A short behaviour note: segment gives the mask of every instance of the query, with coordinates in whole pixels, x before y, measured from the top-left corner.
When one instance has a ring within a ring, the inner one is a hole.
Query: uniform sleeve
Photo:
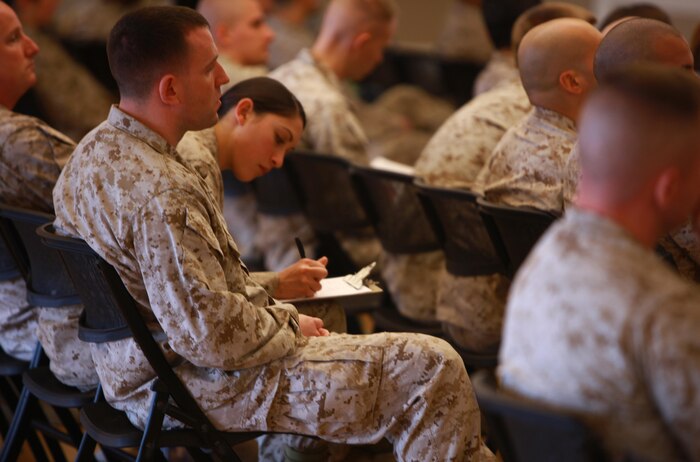
[[[75,148],[75,144],[72,140],[47,126],[29,123],[22,126],[12,133],[5,143],[4,149],[12,151],[4,156],[7,168],[15,172],[8,177],[8,181],[20,178],[23,185],[19,185],[13,190],[23,195],[12,202],[18,205],[53,213],[52,191],[64,166]]]
[[[255,282],[259,284],[264,288],[266,292],[272,296],[276,291],[279,285],[279,273],[275,272],[255,272],[250,274],[250,276]]]
[[[676,441],[681,445],[689,460],[700,460],[700,441],[697,437],[700,433],[700,361],[700,298],[690,293],[668,302],[647,322],[642,341],[645,347],[644,370],[650,393],[664,422]]]
[[[333,154],[359,165],[367,165],[369,161],[367,153],[368,140],[358,120],[346,105],[339,101],[335,102],[320,101],[310,118],[304,137],[314,150],[322,153]]]
[[[230,370],[258,366],[287,355],[295,349],[300,334],[297,311],[293,306],[283,304],[264,306],[268,299],[262,288],[249,279],[230,249],[223,249],[212,228],[205,208],[183,191],[171,191],[155,197],[144,207],[133,222],[134,246],[152,310],[164,331],[173,350],[197,366]],[[262,299],[265,303],[253,303],[251,299]]]

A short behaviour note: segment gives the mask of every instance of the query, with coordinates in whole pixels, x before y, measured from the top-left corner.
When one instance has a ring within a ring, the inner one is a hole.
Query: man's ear
[[[363,32],[354,37],[354,38],[352,42],[352,48],[356,50],[358,50],[362,49],[365,45],[365,44],[371,40],[372,36],[369,32]]]
[[[243,126],[253,113],[254,105],[252,99],[248,98],[244,98],[239,101],[234,109],[235,115],[236,120],[239,125]]]
[[[583,93],[584,89],[584,83],[582,80],[583,77],[573,70],[566,70],[560,74],[559,79],[559,83],[562,88],[566,91],[573,94],[577,95]]]
[[[163,104],[170,105],[175,105],[180,103],[181,101],[177,91],[176,83],[176,79],[174,75],[170,74],[166,74],[159,80],[158,85],[158,94],[160,99]]]
[[[225,24],[219,24],[211,31],[215,42],[217,45],[223,48],[227,48],[231,43],[230,32],[232,28]]]
[[[676,204],[682,191],[681,183],[682,181],[682,175],[678,167],[674,166],[669,166],[660,172],[657,176],[654,186],[654,199],[659,210],[668,210]]]

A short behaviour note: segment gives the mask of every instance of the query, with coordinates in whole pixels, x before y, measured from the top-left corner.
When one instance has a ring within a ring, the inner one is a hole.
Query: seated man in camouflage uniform
[[[79,144],[54,189],[58,229],[82,238],[114,267],[156,331],[176,370],[201,407],[218,428],[228,431],[259,430],[315,435],[326,441],[362,444],[388,437],[399,461],[431,460],[440,461],[489,460],[492,456],[481,442],[479,413],[462,360],[444,341],[426,336],[403,334],[379,334],[367,336],[331,335],[323,329],[320,320],[299,314],[293,305],[277,302],[247,274],[207,184],[184,163],[174,147],[187,130],[200,130],[215,124],[221,86],[228,79],[216,60],[217,53],[205,19],[187,8],[146,8],[124,16],[113,29],[108,46],[110,66],[120,87],[121,103],[111,111],[109,118]],[[108,402],[127,413],[139,427],[146,423],[154,374],[132,339],[91,346]],[[281,145],[291,150],[301,138],[301,116],[274,118],[247,112],[247,130],[266,130],[270,140],[279,126],[287,131]],[[254,136],[239,161],[247,163],[246,171],[262,175]]]
[[[694,58],[687,42],[681,33],[672,26],[657,20],[642,18],[629,18],[615,26],[606,33],[596,53],[594,64],[594,73],[598,79],[604,79],[609,73],[626,65],[639,62],[653,62],[687,70],[692,73]],[[669,255],[681,274],[691,280],[700,281],[700,251],[697,238],[688,225],[669,236],[665,236],[660,242],[661,248]],[[564,199],[567,205],[573,200],[580,175],[578,146],[574,146],[565,166],[564,191]]]
[[[4,3],[0,3],[0,203],[53,214],[52,188],[75,146],[72,140],[35,118],[15,113],[12,109],[20,98],[37,80],[34,68],[34,58],[39,51],[37,45],[25,34],[15,13]],[[0,282],[0,344],[7,353],[21,360],[30,360],[38,337],[51,361],[50,366],[58,378],[66,384],[88,389],[97,386],[97,378],[89,351],[77,338],[77,323],[82,307],[78,305],[58,308],[33,307],[27,303],[26,288],[23,278],[15,278]]]
[[[700,220],[700,83],[692,73],[657,64],[644,63],[610,73],[585,106],[579,128],[582,177],[575,205],[547,232],[518,273],[508,301],[499,369],[502,386],[529,398],[578,413],[601,436],[614,461],[622,459],[658,461],[700,459],[700,421],[696,418],[700,409],[700,341],[700,290],[671,271],[653,251],[657,241],[691,217],[697,230]]]

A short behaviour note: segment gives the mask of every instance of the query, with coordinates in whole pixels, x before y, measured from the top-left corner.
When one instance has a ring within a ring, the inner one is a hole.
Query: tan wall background
[[[423,48],[430,47],[440,31],[449,7],[453,0],[398,0],[401,10],[400,24],[395,41],[399,44]],[[695,26],[700,20],[700,0],[650,0],[670,13],[676,26],[689,38],[692,34]],[[642,0],[569,0],[573,2],[589,8],[602,18],[615,7],[637,2]]]

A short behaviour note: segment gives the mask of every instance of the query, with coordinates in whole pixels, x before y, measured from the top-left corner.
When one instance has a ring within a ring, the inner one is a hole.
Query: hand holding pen
[[[292,265],[279,272],[279,284],[273,296],[279,299],[286,299],[312,297],[321,287],[320,281],[329,275],[326,266],[328,262],[327,257],[322,257],[317,260],[311,259],[305,257],[306,253],[300,239],[296,238],[295,240],[301,259]]]

